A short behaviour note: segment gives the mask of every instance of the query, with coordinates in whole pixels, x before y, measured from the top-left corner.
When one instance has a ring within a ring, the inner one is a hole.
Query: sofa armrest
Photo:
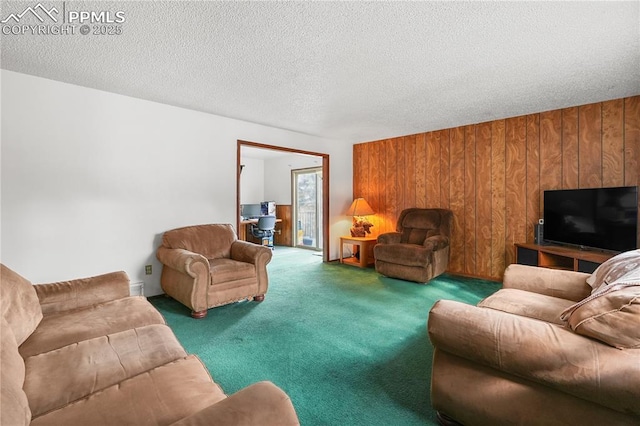
[[[268,248],[263,246],[240,240],[237,240],[232,243],[230,253],[231,259],[242,262],[251,263],[258,266],[267,265],[270,261],[272,257],[272,251]]]
[[[589,274],[578,272],[545,268],[516,264],[512,264],[507,267],[504,274],[503,284],[503,288],[513,288],[574,301],[579,301],[590,295],[592,289],[586,282]]]
[[[640,406],[637,402],[640,379],[640,350],[619,350],[594,340],[576,334],[560,326],[529,318],[490,309],[482,308],[448,300],[439,300],[431,309],[428,321],[429,336],[434,346],[441,350],[479,364],[541,384],[572,395],[622,412],[640,415]]]
[[[202,255],[183,249],[171,249],[160,245],[156,253],[156,256],[163,265],[194,278],[198,276],[198,268],[194,267],[198,264],[203,264],[205,268],[203,269],[207,272],[210,268],[209,261]]]
[[[377,243],[382,244],[389,244],[400,243],[401,241],[401,233],[397,232],[387,232],[389,233],[384,233],[379,235],[377,238]]]
[[[207,299],[207,295],[209,284],[211,280],[210,273],[210,265],[209,260],[202,255],[183,249],[172,249],[161,245],[156,252],[156,256],[163,265],[161,280],[161,285],[164,292],[168,295],[191,308],[193,312],[199,312],[204,311],[209,307]]]
[[[130,296],[130,280],[125,272],[119,271],[92,277],[52,283],[38,284],[34,286],[44,315],[86,307]]]
[[[426,238],[423,244],[424,247],[434,251],[443,249],[449,246],[449,238],[445,236],[441,235],[438,235]]]
[[[258,382],[241,390],[227,398],[215,404],[205,408],[171,425],[176,426],[195,426],[214,425],[218,426],[233,425],[254,425],[258,426],[279,425],[300,425],[299,421],[290,399],[280,388],[269,382]]]

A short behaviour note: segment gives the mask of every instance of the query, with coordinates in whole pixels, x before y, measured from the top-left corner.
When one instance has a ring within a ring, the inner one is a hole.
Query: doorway
[[[236,185],[236,206],[237,230],[240,226],[241,204],[241,176],[244,166],[241,162],[242,154],[242,148],[250,148],[275,152],[279,152],[291,154],[299,154],[303,156],[312,156],[317,158],[321,164],[320,168],[322,178],[318,179],[316,183],[319,187],[316,195],[317,199],[317,208],[316,219],[318,224],[316,228],[317,235],[314,242],[318,250],[322,250],[322,257],[324,262],[329,262],[329,251],[327,245],[328,239],[329,221],[329,155],[322,153],[301,150],[247,141],[237,140],[237,162]],[[291,230],[293,246],[297,246],[297,222],[291,223]]]
[[[294,224],[296,224],[295,243],[296,247],[318,250],[322,250],[323,244],[322,207],[323,179],[322,168],[317,168],[301,169],[292,171],[292,192]]]

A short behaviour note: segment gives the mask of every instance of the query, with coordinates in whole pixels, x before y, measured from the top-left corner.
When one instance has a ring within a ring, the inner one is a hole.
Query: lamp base
[[[353,225],[350,229],[351,237],[364,237],[368,234],[371,234],[370,228],[374,225],[364,217],[353,217]]]
[[[365,237],[366,235],[366,233],[363,228],[350,227],[350,233],[352,237]]]

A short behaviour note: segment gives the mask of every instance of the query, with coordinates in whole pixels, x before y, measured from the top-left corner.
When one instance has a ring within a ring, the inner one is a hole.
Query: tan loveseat
[[[227,397],[197,357],[186,353],[157,310],[144,297],[129,297],[129,279],[123,271],[90,278],[35,286],[2,264],[0,277],[1,339],[0,370],[1,377],[0,426],[30,425],[232,425],[299,424],[294,409],[287,395],[270,382],[259,382]]]
[[[264,300],[268,287],[267,265],[272,257],[272,251],[268,248],[237,239],[233,226],[229,224],[204,224],[173,229],[164,233],[161,246],[157,249],[157,257],[163,264],[161,279],[161,285],[164,292],[191,309],[191,317],[202,318],[207,315],[207,309],[247,299],[252,299],[259,302]]]
[[[626,279],[626,284],[608,283],[593,289],[587,282],[588,274],[511,264],[505,272],[503,288],[475,306],[444,300],[438,301],[431,310],[428,321],[428,332],[434,347],[431,393],[432,405],[446,421],[454,420],[464,425],[640,425],[640,279]],[[609,279],[612,275],[611,270],[601,271],[600,278]],[[631,274],[640,272],[640,261],[629,269]]]

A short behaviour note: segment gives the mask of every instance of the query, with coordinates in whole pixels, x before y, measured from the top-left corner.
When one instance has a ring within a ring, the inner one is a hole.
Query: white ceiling
[[[207,1],[177,2],[41,2],[45,5],[74,10],[124,12],[123,34],[107,36],[73,34],[56,36],[2,35],[1,67],[9,70],[205,112],[351,142],[374,140],[640,94],[640,2],[221,2]],[[38,0],[27,2],[2,1],[1,19],[37,4]],[[21,23],[36,22],[33,16],[24,15]]]

